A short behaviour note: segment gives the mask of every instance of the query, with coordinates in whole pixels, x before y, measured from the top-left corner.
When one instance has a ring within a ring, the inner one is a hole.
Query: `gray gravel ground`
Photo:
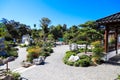
[[[21,67],[21,62],[24,60],[26,60],[26,56],[27,52],[26,53],[26,48],[24,48],[16,47],[19,49],[18,52],[19,57],[15,59],[15,60],[8,63],[10,71],[11,70],[13,70]],[[2,66],[0,66],[1,69],[6,69],[6,65]]]
[[[45,61],[45,63],[46,64],[42,65],[35,66],[27,70],[23,71],[21,75],[29,80],[114,80],[117,76],[117,74],[120,74],[120,66],[113,65],[109,64],[104,64],[96,66],[86,67],[74,67],[66,65],[62,62],[62,59],[66,51],[70,49],[69,48],[68,45],[61,45],[63,46],[58,46],[54,48],[54,53],[51,54],[51,56],[47,57]]]

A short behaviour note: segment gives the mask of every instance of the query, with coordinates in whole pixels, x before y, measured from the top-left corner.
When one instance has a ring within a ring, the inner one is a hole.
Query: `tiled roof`
[[[120,22],[120,12],[117,13],[106,17],[96,20],[97,25],[98,24],[102,24],[113,23]]]

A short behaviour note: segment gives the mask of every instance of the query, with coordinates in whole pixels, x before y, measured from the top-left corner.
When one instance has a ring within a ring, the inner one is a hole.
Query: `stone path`
[[[116,65],[107,64],[103,64],[95,67],[96,66],[86,67],[74,67],[66,65],[62,62],[62,59],[66,51],[70,49],[69,48],[68,45],[64,45],[62,46],[58,46],[54,48],[54,53],[52,53],[47,59],[46,57],[45,63],[46,64],[42,65],[35,66],[29,69],[22,72],[21,75],[29,80],[114,80],[117,76],[117,74],[120,74],[120,66]]]

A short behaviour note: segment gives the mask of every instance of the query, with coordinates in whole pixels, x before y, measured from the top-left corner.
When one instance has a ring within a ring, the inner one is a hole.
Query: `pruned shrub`
[[[86,67],[90,66],[90,61],[87,60],[87,59],[83,59],[79,61],[81,67]]]
[[[102,46],[100,41],[96,41],[91,44],[94,46],[93,51],[92,57],[93,56],[91,60],[92,60],[92,61],[95,65],[100,64],[101,64],[101,57],[104,56],[103,51],[103,46]]]
[[[77,62],[74,62],[74,66],[79,67],[80,66],[80,62],[79,61],[75,61]]]
[[[19,80],[20,76],[21,77],[20,73],[13,72],[11,73],[13,78],[15,79],[13,80]]]
[[[73,66],[74,64],[74,62],[72,62],[68,61],[67,64],[68,65]]]

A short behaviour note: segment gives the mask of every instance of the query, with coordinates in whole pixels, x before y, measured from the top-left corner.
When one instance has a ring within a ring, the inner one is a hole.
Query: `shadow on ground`
[[[107,61],[105,61],[105,64],[109,64],[113,65],[120,66],[120,54],[118,55],[117,55],[111,58]]]
[[[22,77],[21,76],[19,80],[29,80],[26,78]]]

